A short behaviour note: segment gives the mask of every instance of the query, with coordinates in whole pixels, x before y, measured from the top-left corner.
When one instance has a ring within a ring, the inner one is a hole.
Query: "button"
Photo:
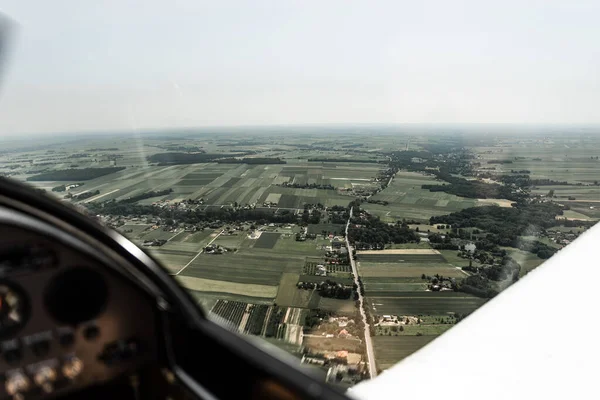
[[[85,328],[83,334],[86,340],[93,340],[97,338],[100,334],[100,332],[99,328],[95,325],[90,325]]]
[[[29,347],[32,351],[37,357],[42,357],[48,354],[50,347],[51,340],[53,339],[52,331],[44,331],[35,334],[24,337],[22,340],[25,346]]]

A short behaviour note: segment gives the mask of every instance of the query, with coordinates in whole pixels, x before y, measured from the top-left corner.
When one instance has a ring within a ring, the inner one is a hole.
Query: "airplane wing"
[[[443,335],[376,378],[353,387],[347,392],[351,397],[362,400],[381,399],[391,395],[405,398],[434,399],[526,399],[550,397],[555,398],[586,398],[597,391],[597,361],[600,357],[600,345],[598,339],[599,319],[597,315],[599,301],[595,278],[600,270],[598,250],[600,243],[600,223],[542,265],[530,273]]]

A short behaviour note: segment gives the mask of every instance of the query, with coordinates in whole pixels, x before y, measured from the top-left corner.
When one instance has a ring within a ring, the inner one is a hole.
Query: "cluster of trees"
[[[514,162],[511,160],[490,160],[486,163],[491,164],[511,164]]]
[[[121,200],[119,203],[127,204],[128,203],[134,203],[141,200],[149,198],[167,195],[173,192],[173,188],[171,188],[160,191],[151,191],[147,192]]]
[[[351,158],[353,159],[335,158],[309,158],[308,161],[311,162],[337,162],[335,163],[342,162],[363,163],[376,163],[379,161],[375,159],[357,159]]]
[[[70,197],[70,193],[66,196],[69,196],[68,198],[71,198],[75,200],[83,200],[94,196],[100,194],[100,191],[98,190],[94,190],[96,191],[89,191],[82,193],[78,195],[71,196]]]
[[[286,160],[282,160],[279,158],[274,158],[258,157],[256,158],[244,158],[240,159],[236,158],[223,158],[216,160],[217,163],[226,164],[287,164]]]
[[[51,190],[54,192],[62,192],[66,191],[66,185],[63,184],[52,188]],[[77,187],[84,185],[84,183],[80,182],[80,183],[73,184],[78,186]]]
[[[340,299],[348,299],[352,296],[353,286],[346,286],[331,280],[327,280],[321,283],[311,282],[298,282],[296,286],[301,289],[311,290],[316,289],[321,297]]]
[[[329,223],[334,224],[346,224],[349,217],[349,208],[341,206],[335,205],[327,209]]]
[[[202,147],[195,146],[177,145],[167,145],[163,146],[155,146],[161,148],[168,151],[181,152],[188,152],[205,153],[205,150],[202,149]]]
[[[543,259],[547,259],[556,253],[556,249],[546,244],[536,240],[517,240],[516,243],[513,243],[513,246],[525,251],[528,251],[535,254],[539,257]]]
[[[493,282],[508,281],[511,283],[518,281],[521,268],[519,263],[509,256],[504,256],[500,264],[484,268],[480,267],[463,267],[463,270],[477,273],[466,278],[458,283],[455,290],[460,291],[484,298],[491,298],[498,294],[497,285]]]
[[[375,200],[370,198],[366,200],[368,202],[366,203],[378,204],[386,206],[390,203],[389,202],[384,200]]]
[[[311,214],[308,209],[308,208],[305,207],[303,213],[301,217],[301,221],[306,224],[316,224],[320,223],[321,213],[317,211],[313,211]]]
[[[454,229],[472,227],[478,228],[488,232],[486,239],[495,244],[502,246],[512,246],[519,241],[519,236],[525,236],[529,232],[536,229],[545,229],[559,224],[555,217],[563,213],[562,207],[554,203],[548,202],[544,203],[517,204],[516,207],[506,208],[495,206],[472,207],[443,216],[435,216],[430,219],[430,224],[450,224]]]
[[[281,184],[275,185],[276,186],[287,187],[305,189],[318,189],[331,190],[335,190],[334,186],[330,184],[319,184],[313,183],[309,184],[309,183],[304,184],[298,183],[290,183],[286,182]]]
[[[27,178],[27,181],[66,181],[89,180],[120,171],[126,168],[124,167],[106,167],[104,168],[93,168],[71,169],[58,170],[47,172],[32,176]]]
[[[316,308],[318,309],[310,309],[307,314],[305,318],[304,325],[307,328],[312,328],[319,325],[324,320],[328,319],[332,315],[332,311],[326,311]]]
[[[350,240],[358,250],[363,249],[383,249],[386,244],[392,243],[399,244],[397,243],[419,242],[420,238],[413,230],[409,228],[407,224],[398,222],[394,225],[390,225],[382,222],[378,218],[369,215],[366,221],[355,218],[351,222],[348,232]],[[360,227],[355,226],[360,223]]]
[[[100,151],[117,151],[120,149],[118,148],[112,147],[114,148],[96,148],[88,149],[87,151],[95,152]]]
[[[330,280],[326,280],[325,282],[320,284],[318,288],[318,292],[321,297],[333,298],[338,299],[349,299],[352,294],[352,287],[346,286],[340,284]]]
[[[443,192],[469,198],[504,198],[516,201],[521,201],[528,197],[527,192],[517,191],[512,187],[508,185],[503,185],[488,183],[456,177],[445,171],[439,171],[434,173],[438,178],[449,183],[442,185],[422,185],[422,189],[426,189],[432,192]]]
[[[495,297],[498,293],[498,291],[493,283],[488,279],[481,275],[471,275],[460,282],[457,286],[457,290],[466,293],[471,294],[478,297],[487,298],[491,298]]]
[[[70,159],[86,158],[92,155],[88,154],[89,153],[73,153],[75,154],[71,154],[65,158]]]
[[[225,221],[226,222],[238,222],[249,221],[261,223],[298,223],[298,217],[288,210],[281,210],[276,213],[272,210],[243,209],[221,208],[209,208],[206,210],[190,210],[174,209],[166,207],[159,207],[148,205],[143,205],[124,203],[112,200],[101,204],[93,203],[87,205],[88,209],[95,213],[100,213],[106,215],[117,215],[140,216],[148,215],[190,224],[197,224],[203,222]]]
[[[219,154],[197,153],[190,153],[174,152],[172,153],[158,153],[147,157],[147,160],[152,163],[157,163],[160,165],[192,164],[201,163],[212,162],[220,158],[227,157],[232,157],[237,154],[224,154],[226,153]]]

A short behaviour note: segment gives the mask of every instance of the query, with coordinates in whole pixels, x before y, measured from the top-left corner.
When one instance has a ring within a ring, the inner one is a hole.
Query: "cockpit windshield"
[[[377,375],[431,342],[520,279],[536,279],[533,271],[600,220],[600,141],[597,106],[600,102],[597,3],[589,2],[415,2],[395,1],[355,2],[205,1],[83,2],[65,0],[34,5],[12,0],[3,6],[10,19],[2,48],[2,89],[0,105],[0,176],[25,182],[116,230],[157,259],[214,320],[239,333],[255,336],[297,357],[297,362],[314,366],[330,384],[346,388]],[[45,258],[25,248],[19,255],[33,264]],[[0,258],[0,269],[13,268],[15,252]]]

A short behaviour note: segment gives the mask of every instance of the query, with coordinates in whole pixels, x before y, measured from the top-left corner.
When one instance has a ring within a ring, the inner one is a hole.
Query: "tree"
[[[404,326],[401,325],[399,328],[399,331],[402,332],[404,331]]]

